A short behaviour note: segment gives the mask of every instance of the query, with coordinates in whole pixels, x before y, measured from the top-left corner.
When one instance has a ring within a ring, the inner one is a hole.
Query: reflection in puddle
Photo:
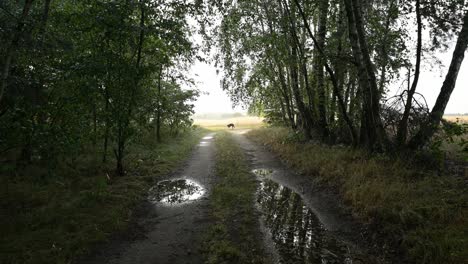
[[[310,209],[306,206],[299,195],[290,189],[280,185],[268,179],[264,179],[261,183],[257,195],[257,202],[264,215],[265,224],[269,229],[282,263],[305,263],[309,264],[334,263],[353,263],[349,255],[347,246],[328,236],[320,222]]]
[[[199,146],[206,146],[207,145],[211,143],[207,141],[201,141],[199,144]]]
[[[258,176],[267,176],[273,173],[273,170],[269,169],[266,169],[262,168],[260,169],[256,169],[252,170],[253,173]]]
[[[156,186],[152,187],[149,191],[149,197],[148,199],[152,202],[159,202],[165,204],[179,204],[184,202],[191,201],[198,199],[204,195],[205,191],[200,185],[193,181],[188,179],[179,179],[175,180],[167,180],[159,182]]]
[[[205,140],[213,139],[213,136],[206,136],[201,139]]]

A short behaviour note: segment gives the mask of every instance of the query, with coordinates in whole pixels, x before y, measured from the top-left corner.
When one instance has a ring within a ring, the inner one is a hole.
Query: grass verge
[[[344,147],[324,145],[300,142],[287,128],[265,128],[249,132],[247,136],[257,142],[266,145],[289,165],[298,171],[313,178],[318,183],[338,189],[343,201],[351,207],[357,218],[370,224],[374,232],[378,232],[395,246],[399,247],[411,263],[465,263],[468,258],[468,202],[466,177],[456,177],[448,175],[439,175],[435,172],[421,170],[416,167],[412,167],[411,162],[393,159],[383,156],[375,156],[369,157],[366,153]]]
[[[242,151],[233,140],[229,133],[221,132],[217,134],[215,141],[217,149],[216,158],[216,169],[217,181],[213,188],[211,196],[211,205],[214,222],[210,228],[206,237],[204,246],[208,264],[233,263],[268,263],[265,258],[261,245],[261,239],[259,239],[258,222],[253,202],[256,189],[256,182],[254,177],[250,173],[247,162],[244,158]]]
[[[39,168],[27,168],[14,177],[0,177],[0,214],[0,263],[68,263],[87,252],[95,245],[106,240],[111,234],[125,230],[132,216],[132,210],[143,197],[153,181],[175,169],[197,143],[206,131],[198,129],[157,145],[153,140],[130,145],[130,154],[126,157],[127,176],[108,179],[114,164],[112,160],[105,164],[101,163],[98,157],[85,157],[70,166],[58,168],[55,176],[46,178],[37,177]]]

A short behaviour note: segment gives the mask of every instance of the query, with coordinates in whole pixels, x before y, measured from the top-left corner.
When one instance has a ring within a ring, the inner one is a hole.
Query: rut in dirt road
[[[214,149],[213,132],[203,138],[184,167],[163,181],[161,181],[150,190],[148,199],[139,211],[141,215],[137,220],[134,228],[140,234],[137,238],[123,239],[112,241],[89,259],[81,263],[86,264],[190,264],[204,263],[199,249],[201,240],[206,227],[209,222],[209,196],[214,179]]]
[[[236,141],[244,151],[250,160],[252,172],[256,175],[259,182],[256,201],[257,207],[261,213],[261,228],[265,236],[264,239],[272,255],[276,255],[277,263],[306,263],[310,264],[323,263],[390,263],[382,256],[375,256],[372,249],[362,238],[361,234],[363,226],[354,221],[352,217],[345,209],[341,207],[336,195],[320,188],[314,184],[310,177],[296,174],[282,164],[280,160],[264,148],[252,142],[243,135],[246,131],[239,130],[232,133]]]

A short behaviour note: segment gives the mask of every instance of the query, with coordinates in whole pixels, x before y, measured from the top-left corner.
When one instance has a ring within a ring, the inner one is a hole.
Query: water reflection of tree
[[[189,181],[182,179],[183,180],[164,181],[159,183],[156,188],[150,190],[150,196],[153,196],[152,200],[157,201],[163,201],[169,203],[177,203],[182,202],[188,199],[193,195],[201,192],[201,188]]]
[[[275,242],[283,263],[325,263],[342,263],[344,260],[343,254],[337,253],[341,251],[337,245],[324,238],[324,230],[320,223],[311,210],[307,208],[298,194],[270,180],[265,180],[261,185],[258,197],[258,201],[265,215],[265,220],[266,224],[271,230],[273,241]]]

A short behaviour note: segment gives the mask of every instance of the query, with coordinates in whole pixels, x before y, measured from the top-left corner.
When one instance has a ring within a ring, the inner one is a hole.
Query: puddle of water
[[[206,146],[210,144],[210,142],[206,141],[201,141],[199,144],[199,146]]]
[[[261,169],[256,169],[252,170],[253,173],[258,176],[267,176],[272,174],[273,172],[274,171],[270,169],[260,168]]]
[[[213,139],[213,136],[206,136],[201,139],[205,140]]]
[[[150,202],[156,203],[160,203],[170,205],[179,204],[190,201],[196,200],[202,197],[205,192],[204,188],[200,185],[192,180],[186,179],[177,179],[175,180],[167,180],[159,182],[158,184],[150,189],[148,198]]]
[[[314,264],[337,263],[353,263],[348,248],[344,243],[330,237],[318,219],[314,214],[304,203],[300,195],[294,192],[290,189],[268,179],[262,179],[257,195],[257,204],[263,213],[265,225],[269,230],[276,249],[279,255],[281,263],[297,263]]]

